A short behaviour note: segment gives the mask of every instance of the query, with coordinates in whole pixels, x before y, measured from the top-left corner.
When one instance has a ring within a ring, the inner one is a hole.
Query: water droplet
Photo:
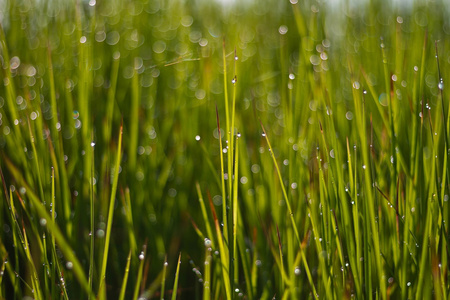
[[[72,115],[73,119],[78,119],[80,115],[80,113],[76,110],[74,110]]]
[[[68,269],[72,269],[73,267],[73,263],[70,261],[69,260],[66,264],[66,268]]]
[[[383,106],[388,106],[388,98],[386,94],[385,93],[381,93],[378,100],[379,100],[379,103]]]
[[[84,42],[85,44],[87,40],[86,36],[82,36],[80,39],[80,43],[84,44]]]
[[[232,84],[235,84],[237,81],[237,77],[236,74],[232,80]]]
[[[200,141],[201,138],[200,135],[196,135],[195,139],[196,141]]]
[[[285,25],[281,25],[278,30],[281,35],[285,35],[288,31],[288,27]]]
[[[139,256],[139,260],[143,260],[145,258],[144,253],[143,251],[142,251]]]
[[[407,285],[409,288],[411,286],[411,282],[408,282]]]
[[[444,88],[444,84],[442,79],[441,79],[438,84],[438,86],[439,90],[443,90]]]
[[[330,152],[330,157],[335,158],[335,154],[334,149],[331,149]]]
[[[91,6],[92,7],[96,5],[96,0],[90,0],[89,2],[89,6]]]
[[[42,226],[46,226],[47,222],[48,221],[44,218],[41,218],[40,221],[40,225]]]
[[[361,167],[364,169],[366,169],[366,166],[364,165]]]
[[[418,70],[418,66],[414,66],[414,71],[417,72]]]
[[[210,247],[211,245],[211,240],[210,240],[207,238],[204,239],[204,244],[206,247]]]
[[[347,111],[346,115],[345,115],[347,120],[352,120],[353,118],[353,113],[351,111]]]
[[[265,137],[267,135],[264,133],[262,133],[262,137]]]
[[[289,79],[292,80],[296,79],[295,78],[295,75],[292,73],[289,74]]]
[[[92,146],[90,147],[94,147],[95,146],[95,142],[92,141],[90,145]]]

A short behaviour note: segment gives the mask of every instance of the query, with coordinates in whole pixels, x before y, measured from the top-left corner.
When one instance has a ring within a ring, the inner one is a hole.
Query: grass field
[[[2,85],[0,89],[0,276],[0,299],[400,299],[450,299],[449,244],[450,143],[449,96],[446,86],[450,78],[450,5],[447,0],[416,1],[409,7],[383,0],[327,4],[323,1],[263,0],[225,5],[209,1],[181,0],[53,0],[49,1],[5,0],[0,2],[0,56]]]

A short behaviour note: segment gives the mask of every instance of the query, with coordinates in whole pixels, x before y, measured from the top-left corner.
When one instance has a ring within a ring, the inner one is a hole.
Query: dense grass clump
[[[0,3],[0,54],[2,86],[0,90],[0,299],[274,299],[430,299],[450,298],[449,266],[450,122],[446,83],[450,78],[450,7],[446,0],[414,1],[409,5],[379,0],[357,2],[263,0],[227,5],[210,1],[176,0],[4,1]]]

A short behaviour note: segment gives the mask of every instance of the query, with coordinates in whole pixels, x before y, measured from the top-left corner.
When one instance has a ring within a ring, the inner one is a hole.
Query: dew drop
[[[288,31],[288,27],[284,25],[280,26],[278,30],[281,35],[285,35]]]
[[[145,258],[144,253],[145,252],[141,252],[139,256],[139,260],[143,260]]]
[[[73,263],[70,261],[69,260],[66,264],[66,268],[68,269],[72,269],[73,267]]]
[[[201,138],[200,135],[196,135],[195,139],[196,141],[200,141]]]

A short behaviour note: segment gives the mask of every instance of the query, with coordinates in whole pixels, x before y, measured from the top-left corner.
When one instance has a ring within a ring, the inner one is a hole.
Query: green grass
[[[445,0],[414,1],[410,7],[379,0],[334,5],[313,1],[285,1],[267,0],[223,6],[211,1],[152,0],[74,1],[5,1],[0,4],[0,74],[3,84],[0,93],[0,257],[0,299],[238,299],[449,299],[449,192],[450,110],[447,83],[450,77],[450,8]]]

